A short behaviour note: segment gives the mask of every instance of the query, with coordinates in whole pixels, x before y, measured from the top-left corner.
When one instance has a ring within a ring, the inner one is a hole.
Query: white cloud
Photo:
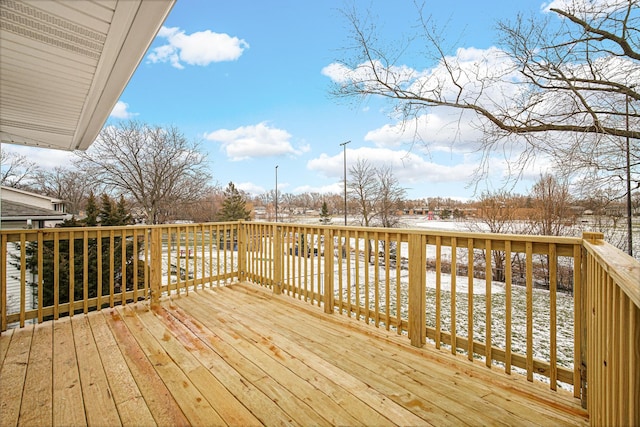
[[[111,112],[110,117],[121,119],[129,119],[137,115],[137,113],[133,113],[128,110],[130,104],[120,101],[118,101]]]
[[[243,183],[238,183],[234,184],[238,189],[252,195],[258,195],[262,194],[266,192],[265,188],[257,184],[255,184],[251,182],[241,182]]]
[[[32,147],[22,145],[2,144],[2,151],[14,152],[18,154],[23,155],[30,161],[34,162],[40,167],[44,169],[52,169],[59,166],[72,167],[73,165],[73,161],[77,159],[77,157],[75,153],[67,151],[44,148]]]
[[[244,126],[232,130],[226,129],[220,129],[204,135],[205,139],[212,141],[219,142],[221,147],[232,161],[236,161],[245,160],[251,158],[259,158],[284,155],[297,156],[310,150],[309,145],[303,145],[298,148],[294,148],[290,140],[292,136],[286,130],[270,127],[267,123],[263,122],[256,125]]]
[[[167,28],[163,26],[159,32],[157,37],[167,39],[168,44],[154,48],[147,58],[151,63],[170,62],[175,68],[184,69],[183,63],[190,65],[206,66],[213,62],[236,61],[249,46],[245,40],[222,33],[217,33],[207,30],[188,34],[176,27]]]
[[[448,165],[426,160],[417,154],[403,150],[393,150],[385,148],[377,148],[364,147],[356,149],[347,149],[347,171],[360,159],[366,160],[374,166],[379,167],[386,166],[391,167],[394,175],[403,186],[426,185],[437,183],[454,182],[463,185],[469,181],[477,165],[469,164],[464,161],[458,164]],[[323,153],[318,158],[310,160],[307,164],[307,168],[324,176],[342,180],[344,172],[344,158],[342,153],[331,156]]]
[[[472,124],[476,116],[472,113],[443,107],[431,113],[421,115],[410,121],[401,121],[391,124],[386,124],[379,128],[368,131],[363,140],[373,142],[377,147],[388,148],[407,146],[417,143],[415,149],[425,149],[430,152],[443,151],[467,152],[475,150],[483,136],[482,131]]]

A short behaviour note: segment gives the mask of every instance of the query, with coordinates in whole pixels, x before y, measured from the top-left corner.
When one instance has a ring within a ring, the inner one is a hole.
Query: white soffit
[[[174,0],[0,0],[0,142],[69,150],[85,150],[93,143],[124,89],[174,4]]]

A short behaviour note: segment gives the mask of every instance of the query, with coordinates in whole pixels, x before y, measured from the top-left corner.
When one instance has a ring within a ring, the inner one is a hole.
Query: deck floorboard
[[[0,425],[154,425],[165,426],[198,425],[388,425],[586,425],[589,419],[568,392],[555,392],[515,375],[511,376],[439,349],[411,347],[408,338],[338,314],[328,315],[311,304],[249,284],[237,284],[165,299],[151,310],[147,303],[130,304],[9,331],[0,337]]]

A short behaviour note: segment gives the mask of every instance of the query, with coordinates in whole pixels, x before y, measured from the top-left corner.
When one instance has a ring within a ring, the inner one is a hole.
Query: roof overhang
[[[105,0],[95,1],[73,0],[0,0],[0,142],[69,150],[85,150],[93,143],[134,72],[174,4],[176,0]]]

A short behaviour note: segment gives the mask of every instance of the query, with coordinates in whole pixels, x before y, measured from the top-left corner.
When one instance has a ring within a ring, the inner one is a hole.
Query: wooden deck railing
[[[28,321],[41,321],[93,310],[162,295],[178,296],[207,285],[225,283],[237,277],[239,252],[237,250],[238,222],[189,225],[176,225],[120,227],[54,228],[30,230],[0,230],[0,325],[3,332],[12,323],[22,328]]]
[[[640,265],[633,259],[605,242],[601,233],[589,233],[584,235],[586,297],[584,309],[587,319],[587,331],[582,350],[586,353],[587,393],[587,405],[592,425],[640,425]]]
[[[548,382],[551,389],[572,387],[574,396],[582,399],[595,424],[639,424],[640,389],[640,264],[602,241],[602,235],[587,234],[584,239],[411,230],[242,222],[202,224],[0,231],[0,299],[1,329],[119,304],[164,296],[180,298],[183,294],[236,281],[249,281],[324,308],[325,313],[337,313],[404,334],[417,347],[429,344],[494,367]]]

